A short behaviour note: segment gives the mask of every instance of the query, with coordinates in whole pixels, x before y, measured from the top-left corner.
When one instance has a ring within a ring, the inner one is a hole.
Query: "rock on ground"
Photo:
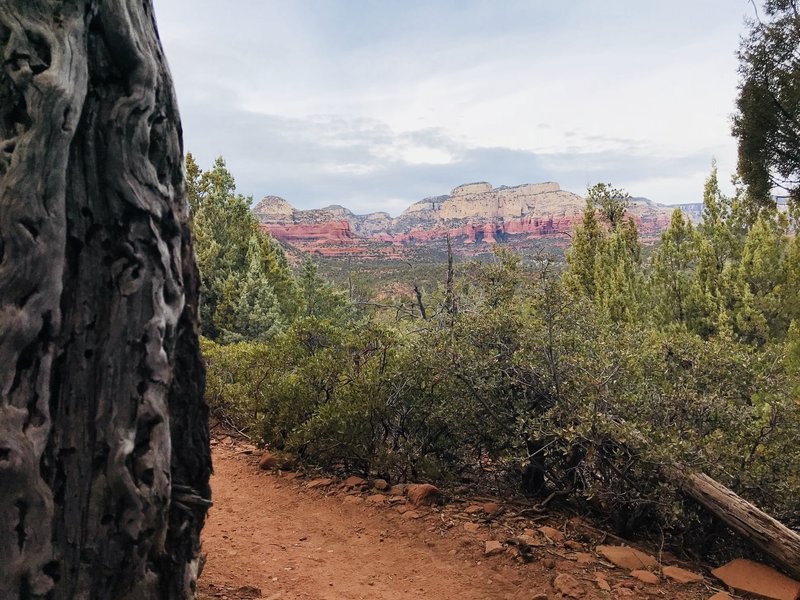
[[[704,577],[701,575],[677,566],[665,566],[662,571],[663,575],[679,583],[683,583],[683,584],[703,581]]]
[[[800,583],[765,565],[744,559],[736,559],[712,571],[713,575],[735,590],[752,594],[772,600],[797,600],[800,596]]]
[[[576,599],[581,598],[585,595],[585,591],[581,584],[574,576],[564,573],[560,573],[554,578],[553,585],[556,590],[565,597]]]
[[[484,555],[488,556],[492,556],[500,554],[504,551],[504,547],[502,543],[495,540],[487,541],[485,543]]]
[[[631,571],[630,575],[635,578],[645,583],[653,585],[658,584],[660,580],[659,580],[658,576],[651,572],[650,571],[638,569]]]
[[[415,506],[428,505],[440,502],[443,500],[443,494],[437,487],[430,484],[414,484],[408,486],[407,493],[409,501]]]
[[[602,546],[597,546],[596,551],[616,566],[629,570],[645,569],[657,566],[658,563],[654,557],[636,549],[625,546]]]

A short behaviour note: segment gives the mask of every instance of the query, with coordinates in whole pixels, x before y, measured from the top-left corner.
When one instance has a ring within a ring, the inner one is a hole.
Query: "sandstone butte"
[[[342,206],[334,205],[319,209],[299,210],[282,198],[268,195],[254,207],[253,211],[262,227],[276,238],[301,250],[327,256],[358,256],[372,258],[401,256],[406,249],[430,247],[441,249],[445,247],[448,234],[456,251],[462,254],[476,254],[490,251],[494,243],[522,249],[542,239],[564,247],[569,243],[569,234],[582,217],[585,201],[581,196],[561,189],[555,182],[494,187],[486,182],[459,185],[447,195],[426,198],[410,206],[395,219],[385,212],[357,215]],[[635,199],[627,212],[635,221],[644,240],[655,240],[668,225],[674,207],[660,205],[645,199]],[[697,205],[684,205],[688,214],[697,215]]]

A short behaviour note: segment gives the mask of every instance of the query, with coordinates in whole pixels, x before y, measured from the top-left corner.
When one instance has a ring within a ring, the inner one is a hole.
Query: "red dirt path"
[[[200,600],[258,598],[281,600],[300,598],[340,600],[353,599],[473,599],[530,600],[542,594],[541,598],[565,598],[553,586],[553,580],[560,572],[573,575],[583,590],[582,598],[707,598],[713,593],[705,583],[681,588],[664,580],[658,586],[645,585],[602,563],[578,564],[571,550],[558,545],[537,549],[540,558],[529,564],[516,563],[506,554],[490,557],[483,556],[484,540],[505,540],[512,534],[507,523],[476,519],[483,523],[478,533],[467,533],[463,527],[466,517],[462,507],[422,510],[424,516],[415,520],[404,518],[394,507],[377,505],[337,488],[309,489],[296,480],[258,470],[255,456],[242,453],[238,446],[219,443],[214,447],[213,506],[203,534],[203,550],[208,556],[200,581]],[[627,586],[624,591],[600,592],[595,579],[597,571],[605,574],[612,586]]]

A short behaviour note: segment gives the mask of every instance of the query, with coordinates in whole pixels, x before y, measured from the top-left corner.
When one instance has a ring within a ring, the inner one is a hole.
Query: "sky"
[[[221,154],[237,182],[237,191],[258,200],[267,195],[280,195],[299,209],[341,204],[358,213],[382,210],[396,215],[417,199],[445,194],[459,184],[485,180],[496,186],[551,181],[581,195],[589,185],[602,181],[666,204],[701,201],[703,184],[716,157],[722,182],[729,180],[736,164],[736,143],[729,133],[738,83],[736,51],[754,7],[748,0],[262,0],[154,0],[159,31],[175,83],[183,126],[185,147],[205,169]]]

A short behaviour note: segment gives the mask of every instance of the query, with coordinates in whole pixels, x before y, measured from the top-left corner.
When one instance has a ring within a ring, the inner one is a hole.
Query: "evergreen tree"
[[[622,189],[614,188],[610,184],[604,183],[599,183],[589,188],[588,195],[594,205],[598,207],[602,218],[609,225],[610,229],[615,230],[624,223],[627,210],[630,204],[630,195]]]
[[[595,261],[595,302],[605,316],[613,322],[624,321],[632,321],[638,319],[643,300],[642,295],[644,291],[641,266],[641,247],[636,226],[632,219],[628,218],[622,220],[601,239]]]
[[[746,238],[736,275],[735,288],[735,297],[740,298],[735,310],[735,323],[739,334],[746,340],[762,344],[773,339],[782,339],[788,329],[790,317],[784,306],[784,299],[786,298],[788,241],[786,229],[788,225],[783,215],[775,215],[771,218],[763,212],[758,218]]]
[[[567,254],[568,269],[565,274],[565,283],[567,288],[591,299],[614,321],[633,319],[637,316],[643,290],[641,268],[641,246],[636,226],[633,220],[625,217],[629,202],[629,194],[601,182],[589,188],[582,223],[577,226],[573,235],[573,243]],[[603,221],[598,220],[598,212]]]
[[[230,273],[223,283],[214,319],[215,324],[220,333],[220,341],[227,343],[248,340],[268,340],[285,325],[275,293],[263,269],[260,241],[257,236],[250,238],[248,253],[248,267],[244,277],[237,273]]]
[[[567,263],[569,267],[565,277],[568,286],[575,291],[585,294],[588,298],[593,298],[595,293],[595,263],[599,244],[603,234],[596,216],[596,207],[591,195],[587,195],[585,208],[583,213],[582,222],[576,226],[573,232],[572,243],[566,254]]]
[[[185,159],[186,184],[187,188],[187,199],[192,213],[196,213],[199,207],[202,171],[191,153],[187,153]]]
[[[740,63],[740,82],[733,131],[739,142],[739,155],[738,170],[750,193],[749,199],[755,216],[760,209],[772,209],[776,205],[770,191],[775,187],[785,191],[796,203],[800,181],[800,51],[800,19],[797,0],[765,0],[763,8],[765,18],[751,22],[749,33],[742,41],[738,55]]]
[[[186,158],[186,169],[189,180],[189,196],[193,209],[193,227],[196,243],[198,263],[201,275],[201,313],[203,334],[211,339],[228,341],[249,338],[264,339],[297,318],[300,301],[299,291],[290,271],[283,249],[269,234],[262,232],[256,219],[250,209],[251,199],[235,192],[235,183],[222,158],[218,157],[209,171],[201,172],[190,154]],[[244,315],[247,310],[255,311],[249,318]]]
[[[334,289],[332,285],[323,279],[319,274],[317,265],[310,256],[305,256],[298,278],[299,293],[302,299],[303,315],[307,317],[326,320],[338,323],[345,323],[351,314],[351,306],[344,294]]]
[[[653,257],[650,283],[653,297],[656,320],[662,324],[677,323],[685,326],[693,310],[691,305],[693,300],[692,288],[695,264],[696,246],[696,237],[690,221],[686,219],[680,209],[676,208],[673,212],[669,227],[661,236],[661,242]]]

